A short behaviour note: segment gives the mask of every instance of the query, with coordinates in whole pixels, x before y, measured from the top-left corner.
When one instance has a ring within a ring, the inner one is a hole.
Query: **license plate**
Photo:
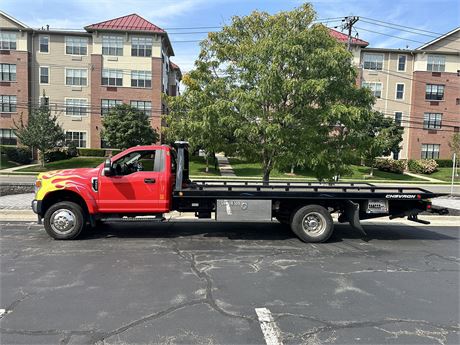
[[[384,199],[370,199],[372,200],[368,200],[367,206],[366,213],[388,213],[388,201]]]

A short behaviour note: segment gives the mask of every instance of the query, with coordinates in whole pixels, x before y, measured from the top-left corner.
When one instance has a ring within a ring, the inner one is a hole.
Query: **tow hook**
[[[409,215],[407,218],[407,220],[419,223],[428,225],[429,223],[430,225],[430,222],[425,220],[418,219],[418,217],[415,213],[415,215]]]

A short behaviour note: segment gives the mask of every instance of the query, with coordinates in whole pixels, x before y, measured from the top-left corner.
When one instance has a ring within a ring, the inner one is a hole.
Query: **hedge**
[[[438,165],[438,167],[450,167],[450,169],[453,165],[453,160],[445,159],[438,159],[436,160],[435,160]]]
[[[79,148],[78,151],[78,155],[81,156],[103,157],[105,157],[106,153],[106,150],[102,149],[93,149]]]
[[[408,167],[409,171],[416,173],[427,174],[431,174],[437,170],[438,165],[436,161],[432,159],[429,159],[425,160],[409,160],[408,163]]]
[[[31,150],[26,147],[22,147],[10,146],[1,145],[0,148],[2,154],[6,154],[9,160],[17,163],[24,164],[29,164],[32,160],[31,156],[32,156]]]

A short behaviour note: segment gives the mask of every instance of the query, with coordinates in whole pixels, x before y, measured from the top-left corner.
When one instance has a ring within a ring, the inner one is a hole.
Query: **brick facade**
[[[103,66],[102,59],[102,55],[94,54],[91,57],[92,70],[91,68],[91,119],[90,146],[93,148],[101,148],[101,130],[102,126],[101,107],[101,99],[115,99],[120,100],[124,103],[128,104],[132,101],[148,101],[152,102],[151,125],[161,137],[162,91],[161,93],[162,83],[162,74],[162,62],[161,58],[152,57],[152,88],[117,87],[101,86],[101,73]]]
[[[24,51],[6,50],[1,52],[0,58],[1,63],[10,64],[16,64],[16,81],[0,81],[0,95],[11,95],[17,97],[17,101],[16,112],[8,113],[0,112],[0,128],[8,129],[13,127],[15,122],[17,123],[22,115],[25,123],[27,122],[29,111],[30,90],[29,87],[29,53]]]
[[[411,128],[409,138],[409,159],[420,159],[422,144],[440,144],[439,159],[451,159],[451,154],[449,144],[454,133],[459,130],[460,122],[460,106],[456,104],[456,100],[459,96],[460,84],[460,77],[455,73],[437,72],[415,71],[413,75],[412,95],[411,104]],[[440,84],[445,85],[444,99],[439,101],[431,101],[425,99],[426,84]],[[441,129],[423,129],[424,113],[442,113],[442,125]]]

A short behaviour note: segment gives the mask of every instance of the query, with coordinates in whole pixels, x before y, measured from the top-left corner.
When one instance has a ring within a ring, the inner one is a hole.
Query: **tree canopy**
[[[40,106],[39,108],[32,110],[29,116],[27,124],[24,123],[22,116],[19,123],[15,123],[15,133],[22,144],[31,148],[37,148],[40,152],[40,158],[41,166],[43,167],[45,163],[45,154],[56,147],[64,144],[65,138],[64,132],[57,120],[57,115],[51,115],[51,112],[48,106]]]
[[[159,140],[159,135],[153,129],[151,126],[149,117],[143,112],[136,108],[126,104],[122,104],[111,108],[108,113],[103,118],[102,122],[103,126],[102,137],[113,147],[123,149],[138,145],[146,145],[154,143]]]
[[[245,17],[234,17],[231,24],[223,27],[221,31],[211,33],[201,45],[201,51],[194,70],[184,79],[187,89],[182,96],[170,102],[171,113],[168,119],[170,136],[180,136],[209,150],[236,150],[241,157],[262,162],[265,182],[269,179],[270,172],[277,164],[307,164],[321,180],[342,173],[351,156],[356,155],[356,145],[361,136],[358,131],[372,115],[373,98],[369,91],[356,86],[357,71],[352,64],[352,56],[343,45],[331,36],[327,28],[319,24],[314,24],[315,13],[310,4],[305,4],[294,10],[273,15],[257,11]]]

